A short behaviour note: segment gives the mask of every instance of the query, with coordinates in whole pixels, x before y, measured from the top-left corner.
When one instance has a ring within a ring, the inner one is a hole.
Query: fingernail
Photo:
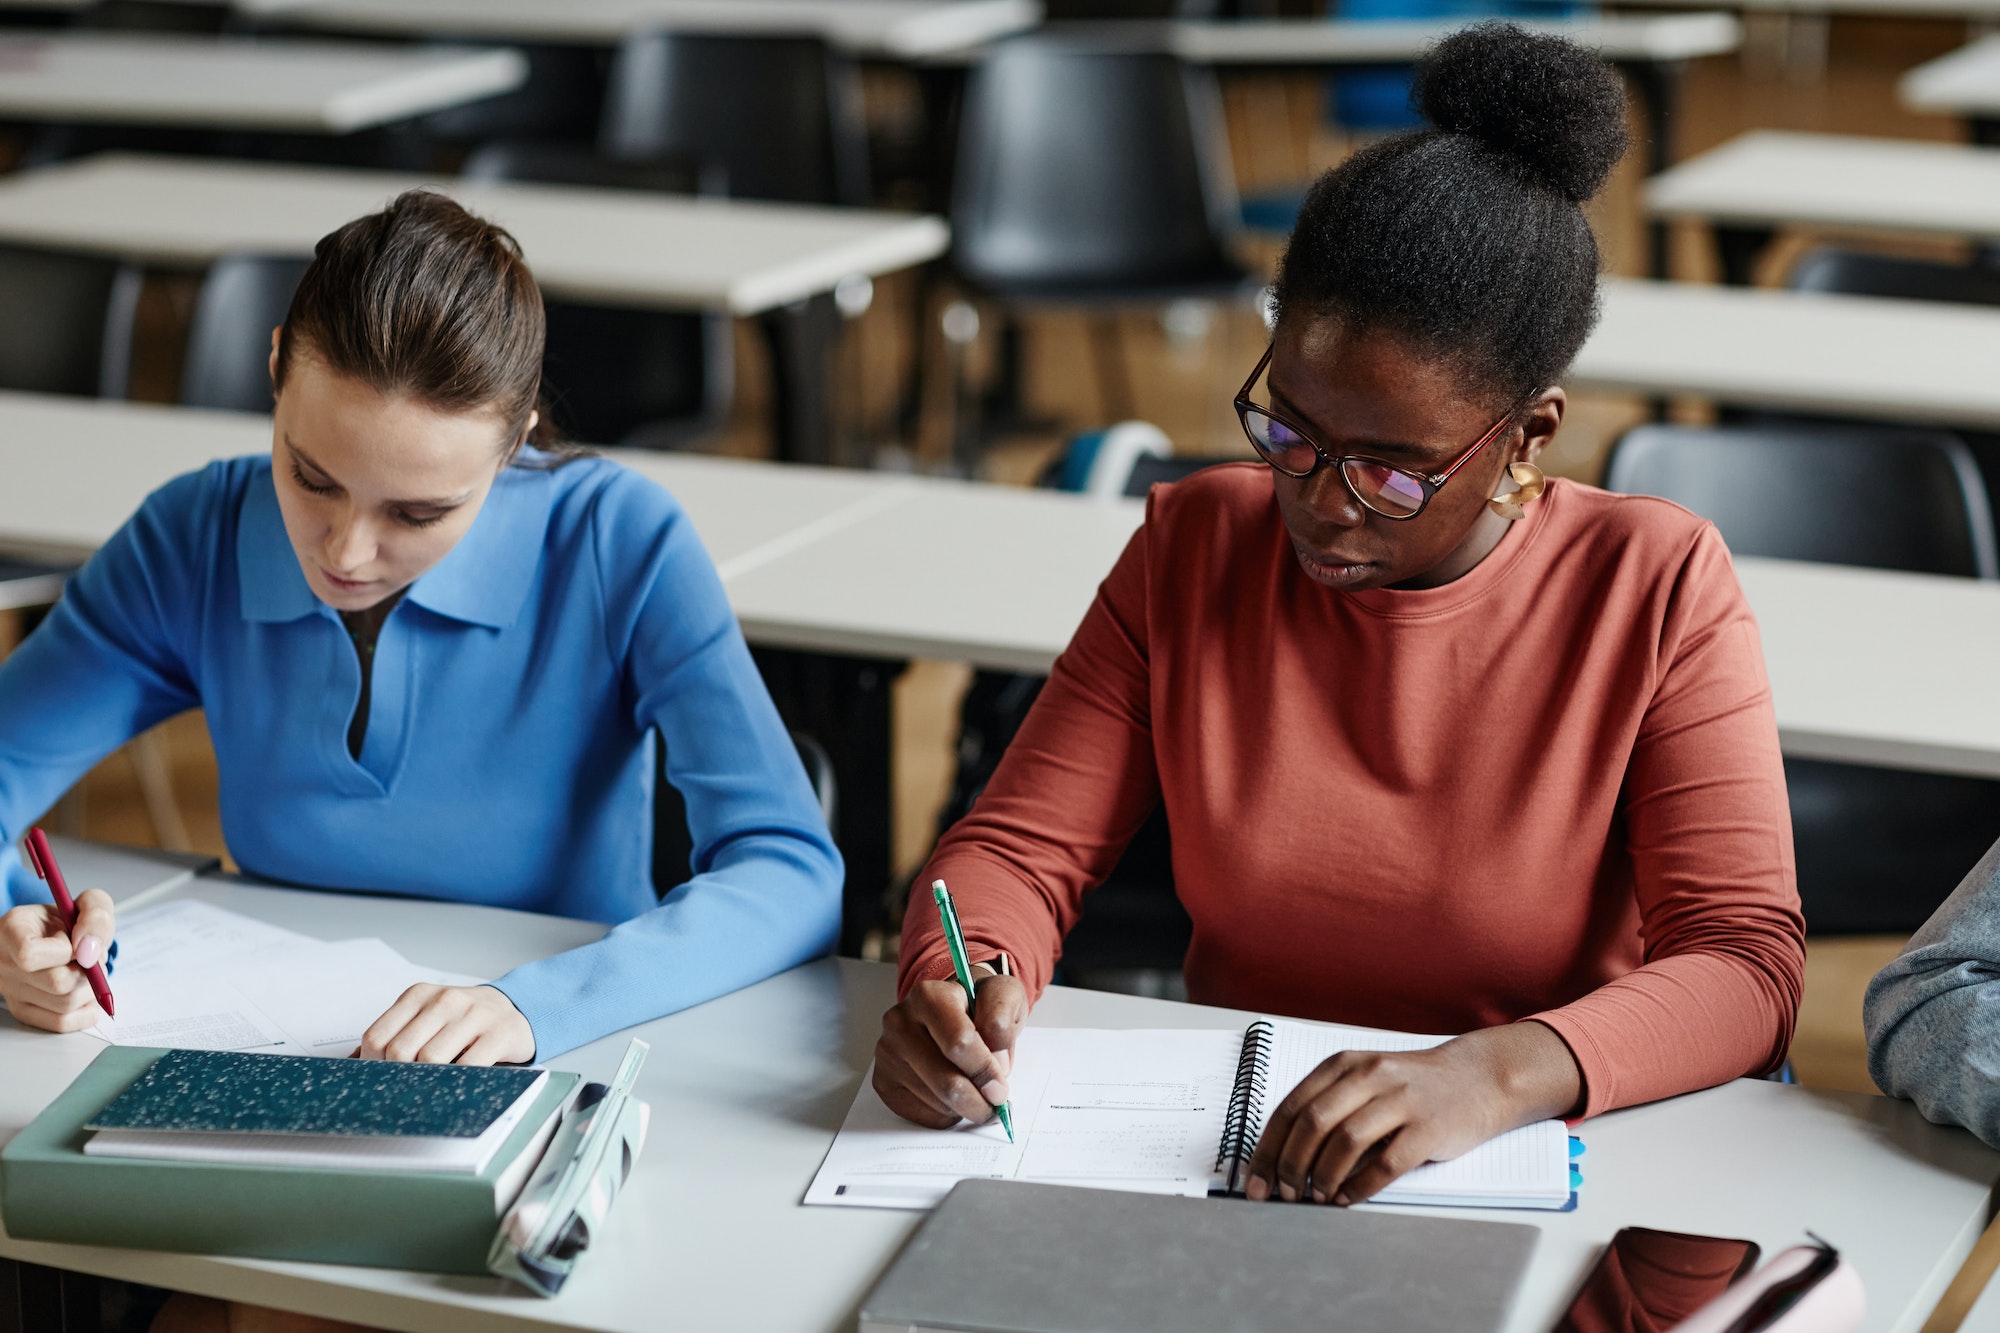
[[[991,1106],[998,1106],[1009,1100],[1006,1084],[1001,1079],[991,1079],[979,1088],[979,1092]]]
[[[86,969],[96,965],[102,957],[103,946],[96,937],[87,935],[77,941],[74,952],[74,959],[77,964]]]
[[[1261,1202],[1268,1199],[1270,1192],[1270,1185],[1262,1176],[1254,1176],[1249,1179],[1246,1188],[1246,1196],[1249,1200]]]
[[[1003,1078],[1011,1075],[1011,1051],[1004,1051],[996,1052],[994,1059]]]
[[[1315,1204],[1324,1205],[1328,1202],[1326,1193],[1322,1189],[1315,1188],[1312,1192],[1312,1197]]]
[[[1343,1192],[1339,1192],[1334,1195],[1333,1201],[1336,1206],[1345,1207],[1349,1206],[1351,1202],[1350,1198]]]
[[[1287,1202],[1297,1202],[1298,1194],[1295,1188],[1289,1184],[1281,1181],[1278,1185],[1278,1192],[1281,1200]]]

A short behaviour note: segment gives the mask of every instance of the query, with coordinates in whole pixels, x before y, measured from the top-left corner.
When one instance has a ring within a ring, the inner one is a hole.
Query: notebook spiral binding
[[[1258,1020],[1246,1029],[1218,1148],[1215,1171],[1228,1173],[1227,1193],[1235,1193],[1237,1172],[1252,1154],[1262,1129],[1262,1120],[1257,1110],[1267,1086],[1275,1029],[1269,1021]]]

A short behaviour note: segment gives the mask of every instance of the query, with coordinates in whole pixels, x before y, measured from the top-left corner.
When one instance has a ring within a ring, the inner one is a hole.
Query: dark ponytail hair
[[[301,347],[334,370],[386,394],[405,395],[447,413],[492,409],[505,423],[510,449],[519,443],[540,403],[545,320],[541,293],[512,235],[437,192],[411,189],[381,211],[351,221],[320,240],[291,301],[280,335],[273,387],[282,390],[289,365]],[[544,410],[529,442],[564,457],[580,452],[560,448]]]
[[[1456,368],[1483,392],[1514,402],[1556,382],[1572,361],[1597,319],[1598,248],[1580,205],[1598,191],[1627,147],[1624,94],[1617,76],[1603,60],[1568,41],[1499,22],[1469,27],[1439,42],[1419,63],[1411,101],[1435,128],[1399,135],[1367,147],[1317,181],[1306,197],[1285,254],[1272,302],[1278,316],[1334,316],[1358,328],[1388,331]]]

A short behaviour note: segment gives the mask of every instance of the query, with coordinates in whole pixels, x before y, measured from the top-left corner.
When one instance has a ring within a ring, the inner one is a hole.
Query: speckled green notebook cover
[[[321,1135],[477,1138],[534,1084],[540,1073],[532,1069],[403,1063],[171,1049],[89,1122],[85,1128]]]
[[[55,1102],[0,1150],[0,1220],[12,1238],[195,1253],[342,1263],[448,1273],[482,1274],[503,1202],[495,1196],[502,1178],[574,1089],[580,1075],[556,1071],[487,1169],[478,1175],[258,1167],[85,1156],[87,1125],[164,1053],[158,1049],[112,1046],[103,1051]]]

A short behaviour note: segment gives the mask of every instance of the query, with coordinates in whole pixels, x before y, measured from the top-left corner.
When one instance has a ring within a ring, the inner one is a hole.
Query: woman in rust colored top
[[[1336,1055],[1282,1101],[1251,1162],[1249,1195],[1355,1202],[1412,1168],[1538,1118],[1592,1114],[1775,1068],[1788,1050],[1804,955],[1779,747],[1754,623],[1715,529],[1672,504],[1543,479],[1534,465],[1565,413],[1559,381],[1595,320],[1598,253],[1582,209],[1625,149],[1622,91],[1608,66],[1570,44],[1493,24],[1447,39],[1420,66],[1415,98],[1435,129],[1378,142],[1320,180],[1305,202],[1280,273],[1274,342],[1238,402],[1259,457],[1161,488],[985,792],[936,850],[905,919],[900,1002],[885,1018],[874,1084],[905,1118],[943,1127],[1006,1099],[1011,1045],[1083,905],[1149,812],[1163,801],[1173,835],[1174,883],[1195,924],[1185,977],[1198,1002],[1459,1037],[1423,1053]],[[1019,976],[986,976],[968,1017],[927,891],[934,876],[951,884],[980,974],[1004,950]]]

